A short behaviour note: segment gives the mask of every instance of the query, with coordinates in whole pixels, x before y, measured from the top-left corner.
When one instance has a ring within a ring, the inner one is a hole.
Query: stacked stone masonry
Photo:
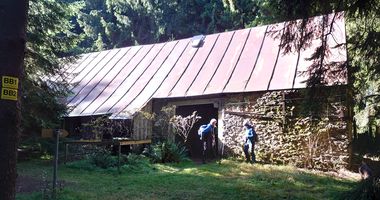
[[[293,91],[277,91],[258,94],[246,95],[233,95],[225,99],[222,111],[223,119],[223,132],[222,141],[224,144],[224,154],[239,156],[243,156],[242,147],[244,138],[243,121],[248,119],[254,124],[259,140],[256,145],[255,150],[258,160],[266,163],[289,164],[299,167],[311,168],[323,170],[334,170],[347,166],[349,154],[348,149],[349,142],[347,124],[343,117],[339,118],[332,114],[320,117],[303,116],[293,112],[295,107],[300,106],[299,102],[286,101],[286,96]],[[327,108],[328,113],[339,113],[339,110],[345,109],[342,102],[331,102]]]

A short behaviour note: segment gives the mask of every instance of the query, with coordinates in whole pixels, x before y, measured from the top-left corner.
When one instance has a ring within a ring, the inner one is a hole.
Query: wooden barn
[[[242,129],[242,120],[249,119],[254,123],[259,134],[259,142],[257,146],[258,158],[266,162],[293,164],[297,166],[325,169],[347,166],[350,156],[349,144],[351,135],[351,118],[347,105],[346,76],[331,76],[323,88],[327,91],[334,90],[335,95],[331,96],[324,106],[325,111],[323,116],[319,116],[317,120],[311,116],[298,115],[308,74],[304,73],[312,63],[309,59],[322,41],[318,35],[313,36],[309,45],[294,52],[285,53],[283,48],[279,47],[282,41],[280,35],[288,22],[276,24],[189,38],[161,43],[128,47],[84,54],[74,63],[65,67],[65,71],[68,75],[67,79],[72,85],[72,95],[66,99],[71,111],[65,121],[65,126],[73,136],[80,126],[96,116],[105,116],[113,120],[127,121],[130,127],[130,137],[139,140],[152,138],[156,134],[152,121],[144,117],[142,113],[159,113],[162,108],[169,105],[176,105],[175,114],[185,116],[195,111],[202,117],[189,137],[190,151],[194,157],[198,154],[200,142],[196,134],[197,127],[208,122],[212,118],[216,118],[218,123],[216,143],[219,154],[228,155],[241,155]],[[341,13],[316,17],[308,20],[317,22],[326,16],[328,23],[322,31],[331,31],[327,37],[329,55],[322,66],[328,69],[331,63],[344,63],[347,59],[345,46],[334,47],[345,43],[345,26],[343,17],[335,17]],[[294,25],[302,22],[295,21]]]

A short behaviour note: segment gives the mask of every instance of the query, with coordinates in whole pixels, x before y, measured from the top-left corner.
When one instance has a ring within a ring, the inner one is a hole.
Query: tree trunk
[[[26,38],[26,22],[27,16],[28,0],[0,0],[0,77],[1,81],[0,112],[0,200],[8,200],[15,199],[16,168],[17,156],[17,147],[20,130],[20,92],[15,93],[20,90],[20,82],[22,73]]]

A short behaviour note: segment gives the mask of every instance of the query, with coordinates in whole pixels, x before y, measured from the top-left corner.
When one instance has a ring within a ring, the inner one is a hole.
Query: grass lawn
[[[197,164],[190,161],[177,164],[150,164],[146,167],[125,170],[119,175],[116,170],[84,170],[63,165],[59,165],[59,179],[65,181],[65,186],[59,193],[59,199],[85,200],[90,199],[108,200],[127,199],[241,199],[338,199],[341,194],[351,189],[356,183],[349,180],[343,180],[321,175],[316,175],[288,166],[263,165],[257,164],[253,165],[231,160],[222,160],[220,164],[216,163],[210,163],[203,165]],[[41,174],[46,173],[51,176],[52,167],[45,162],[38,161],[20,162],[18,168],[19,176],[29,176],[41,179]],[[31,193],[17,193],[17,199],[22,200],[39,199],[43,198],[41,192],[33,192]]]

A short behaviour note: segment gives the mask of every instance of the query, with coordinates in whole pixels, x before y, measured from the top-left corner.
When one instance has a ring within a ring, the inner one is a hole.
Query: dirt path
[[[35,177],[23,175],[19,175],[17,178],[16,183],[16,193],[25,193],[40,192],[44,190],[50,190],[51,188],[52,182],[50,179],[46,181]],[[64,181],[58,181],[58,188],[61,188],[67,185],[68,185],[68,183]]]
[[[35,178],[35,177],[20,175],[17,177],[16,186],[16,192],[19,193],[30,193],[40,191],[45,187],[43,186],[48,184],[43,181],[43,180]]]

